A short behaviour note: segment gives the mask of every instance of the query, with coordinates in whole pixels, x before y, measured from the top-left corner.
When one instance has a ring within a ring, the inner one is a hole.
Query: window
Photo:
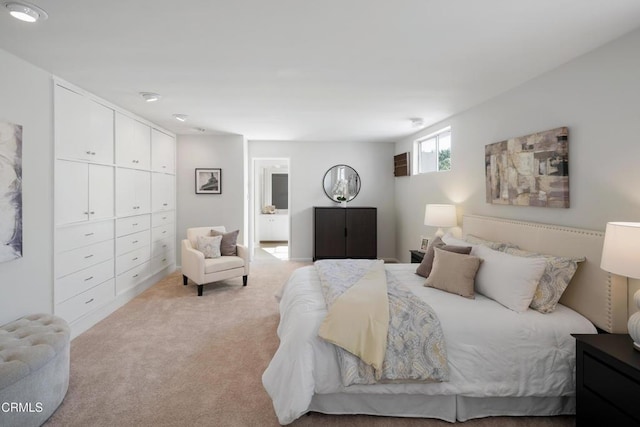
[[[440,171],[447,171],[451,169],[451,128],[447,127],[425,137],[420,139],[415,142],[415,162],[416,168],[415,173],[424,173]]]

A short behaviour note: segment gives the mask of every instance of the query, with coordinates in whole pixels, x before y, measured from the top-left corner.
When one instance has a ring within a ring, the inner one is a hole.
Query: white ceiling
[[[205,128],[207,133],[238,133],[252,140],[393,141],[417,131],[408,119],[419,116],[427,126],[484,101],[618,37],[640,26],[640,0],[170,0],[31,0],[49,14],[49,20],[30,25],[11,18],[3,9],[0,14],[0,47],[57,76],[179,134],[199,133],[194,128]],[[161,102],[144,103],[138,93],[144,90],[163,94]],[[189,115],[187,123],[180,123],[171,117],[175,112]]]

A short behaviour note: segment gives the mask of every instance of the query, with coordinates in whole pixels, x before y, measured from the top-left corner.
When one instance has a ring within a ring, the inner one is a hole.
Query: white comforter
[[[295,271],[278,294],[281,320],[277,331],[280,341],[280,346],[263,375],[263,385],[272,399],[275,411],[281,424],[288,424],[307,412],[313,395],[337,392],[383,394],[460,395],[473,397],[540,396],[573,396],[575,392],[575,342],[570,333],[596,333],[595,327],[584,317],[561,304],[553,313],[543,314],[530,309],[523,313],[517,313],[479,294],[472,300],[423,286],[424,279],[415,274],[416,264],[387,264],[386,268],[435,310],[441,322],[447,346],[450,375],[450,381],[441,383],[415,383],[342,386],[334,347],[318,337],[318,328],[327,312],[318,276],[313,266],[303,267]]]

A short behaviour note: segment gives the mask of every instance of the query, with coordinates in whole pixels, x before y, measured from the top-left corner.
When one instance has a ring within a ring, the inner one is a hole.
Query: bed
[[[415,274],[417,264],[384,264],[384,270],[419,298],[427,302],[437,314],[446,342],[449,376],[447,381],[391,381],[365,385],[357,384],[344,386],[334,346],[318,336],[318,330],[328,313],[317,269],[313,266],[305,266],[295,271],[277,294],[281,316],[278,331],[280,345],[263,375],[263,384],[272,399],[275,411],[281,425],[290,424],[308,411],[330,414],[359,414],[435,418],[451,422],[498,415],[558,415],[575,413],[575,343],[571,333],[625,332],[629,309],[627,284],[624,278],[606,273],[599,268],[603,236],[602,232],[536,223],[480,216],[468,215],[463,217],[463,226],[459,238],[464,241],[471,236],[494,242],[504,242],[535,253],[584,258],[553,312],[544,313],[531,309],[517,312],[492,299],[476,292],[473,299],[424,286],[425,278]]]

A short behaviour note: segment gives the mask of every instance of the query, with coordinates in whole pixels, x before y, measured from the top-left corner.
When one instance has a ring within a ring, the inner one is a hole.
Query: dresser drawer
[[[151,256],[153,257],[162,255],[170,251],[174,251],[174,240],[172,236],[157,240],[152,243],[152,251]]]
[[[174,230],[175,228],[173,223],[167,224],[152,228],[152,242],[154,242],[174,235]]]
[[[152,274],[172,265],[174,262],[174,253],[175,252],[171,251],[161,255],[151,258],[151,268]]]
[[[114,239],[61,253],[56,256],[56,278],[60,278],[67,275],[114,258]]]
[[[147,261],[149,261],[150,257],[150,248],[148,245],[146,246],[127,253],[116,258],[116,274],[118,275],[130,269]]]
[[[108,240],[113,238],[114,232],[114,222],[112,221],[92,222],[86,223],[79,225],[70,226],[57,229],[56,244],[56,252],[62,252],[86,246]]]
[[[157,212],[152,214],[152,227],[156,227],[161,225],[170,224],[174,224],[175,215],[174,211],[166,211],[162,212]]]
[[[134,233],[141,231],[150,229],[150,225],[151,221],[150,215],[139,215],[137,216],[129,217],[116,220],[116,236],[118,237]]]
[[[112,259],[77,272],[56,280],[55,285],[55,304],[60,303],[102,283],[114,277],[114,260]]]
[[[116,277],[116,294],[119,294],[129,289],[134,287],[145,279],[150,276],[150,262],[148,261],[131,269],[127,271]]]
[[[114,298],[114,279],[109,280],[82,293],[55,306],[55,314],[61,317],[70,323],[93,310],[107,303]]]
[[[638,397],[640,394],[640,383],[622,373],[588,354],[584,354],[584,371],[589,373],[583,377],[584,387],[594,393],[637,420],[640,420],[640,405],[638,405]]]
[[[138,249],[142,248],[146,246],[148,247],[150,243],[150,230],[147,230],[136,233],[131,234],[124,236],[116,238],[116,257],[132,251]]]

